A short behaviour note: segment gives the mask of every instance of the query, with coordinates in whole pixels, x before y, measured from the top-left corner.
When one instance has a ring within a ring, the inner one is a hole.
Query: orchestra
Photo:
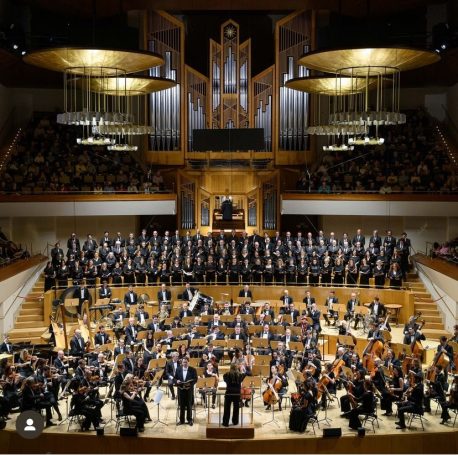
[[[455,373],[456,354],[451,346],[458,341],[458,328],[454,337],[440,339],[432,362],[424,369],[422,362],[424,335],[421,314],[413,315],[403,329],[403,343],[410,348],[396,356],[386,333],[391,331],[389,313],[377,295],[368,304],[367,320],[359,310],[363,305],[355,290],[338,293],[347,305],[340,306],[335,290],[330,289],[324,302],[317,302],[309,289],[303,290],[300,299],[284,288],[279,303],[254,301],[250,284],[256,273],[262,273],[261,279],[271,284],[280,277],[282,265],[272,259],[280,253],[272,247],[266,264],[257,270],[256,263],[244,272],[251,275],[238,293],[238,302],[226,298],[218,302],[187,283],[181,292],[182,302],[176,304],[168,287],[171,281],[163,282],[157,294],[157,305],[150,305],[128,280],[129,290],[119,304],[112,299],[113,275],[106,276],[98,297],[110,299],[114,309],[97,321],[91,334],[88,323],[79,325],[70,333],[68,349],[59,349],[47,359],[35,354],[31,348],[23,349],[3,368],[0,384],[3,391],[0,414],[5,419],[15,408],[45,410],[47,427],[53,425],[53,413],[59,421],[63,420],[59,399],[70,397],[68,415],[83,415],[82,430],[96,429],[103,423],[102,409],[111,400],[116,400],[125,413],[134,415],[138,431],[142,432],[150,419],[148,406],[153,386],[168,386],[169,400],[176,401],[179,412],[178,424],[194,424],[195,392],[202,395],[202,403],[209,411],[216,408],[219,389],[224,381],[227,385],[222,424],[228,427],[232,405],[232,424],[238,425],[241,406],[252,406],[252,389],[241,385],[244,377],[259,375],[263,380],[261,392],[266,411],[283,410],[282,401],[287,390],[295,385],[298,391],[291,394],[290,431],[305,432],[310,419],[336,403],[334,397],[339,394],[342,419],[349,418],[349,428],[355,430],[361,426],[360,415],[374,414],[374,406],[380,406],[384,416],[392,417],[394,403],[398,412],[397,428],[406,428],[405,412],[430,412],[433,398],[442,409],[440,424],[447,425],[452,418],[450,412],[458,407],[458,382]],[[354,342],[351,346],[338,344],[333,361],[323,362],[322,343],[323,332],[350,336]],[[189,267],[189,259],[183,263],[184,271],[174,270],[170,273],[192,278],[192,283],[201,283],[205,274],[205,254],[197,267]],[[234,276],[236,267],[222,269],[217,247],[214,253],[218,259],[210,269],[218,282]],[[5,354],[14,353],[15,349],[6,336],[0,350]],[[334,275],[327,262],[321,273],[325,274],[325,285]],[[312,284],[318,284],[321,278],[319,268],[312,270]],[[361,321],[365,333],[357,339],[350,329],[357,331]],[[181,249],[177,248],[175,262],[182,267]],[[206,385],[194,389],[198,380],[204,380]],[[152,382],[158,372],[162,372],[158,383]],[[128,272],[137,265],[126,263]],[[320,259],[313,253],[312,265]],[[322,318],[327,327],[321,328]],[[80,289],[87,289],[83,281]],[[150,277],[147,265],[146,278]]]

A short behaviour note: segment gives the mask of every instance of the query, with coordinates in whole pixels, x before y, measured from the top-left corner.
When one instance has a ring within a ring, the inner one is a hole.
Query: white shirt
[[[135,302],[134,301],[134,293],[132,292],[130,293],[129,294],[131,303]]]
[[[183,369],[183,381],[186,381],[187,374],[188,370],[187,369]]]

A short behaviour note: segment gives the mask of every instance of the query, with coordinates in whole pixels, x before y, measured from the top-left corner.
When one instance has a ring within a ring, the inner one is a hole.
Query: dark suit
[[[165,299],[162,291],[158,291],[157,295],[157,299],[159,303],[165,300],[168,301],[172,300],[171,299],[171,292],[170,290],[166,290],[165,293]]]
[[[121,353],[121,348],[118,346],[116,346],[114,350],[114,357],[115,359],[117,355],[121,354],[125,354],[130,351],[130,348],[125,346],[124,347]]]
[[[79,357],[83,357],[83,356],[85,352],[85,342],[83,338],[82,337],[78,338],[74,336],[70,341],[70,355],[72,356]]]
[[[243,289],[239,291],[238,297],[241,297],[253,299],[251,290],[248,290],[246,293]]]
[[[101,287],[99,290],[99,297],[102,299],[107,298],[111,298],[112,294],[112,292],[110,288],[108,287]]]
[[[175,382],[179,381],[184,382],[191,381],[187,388],[181,388],[179,383],[177,384],[178,388],[178,397],[180,409],[180,422],[184,424],[185,418],[185,411],[186,413],[186,418],[188,422],[192,422],[192,408],[194,400],[194,392],[193,388],[197,380],[197,373],[195,368],[188,366],[187,374],[184,378],[183,366],[179,366],[175,373]]]
[[[285,306],[291,304],[289,303],[293,303],[293,297],[289,295],[287,297],[284,295],[283,294],[280,298],[280,299],[284,304]]]
[[[377,318],[380,316],[385,317],[386,315],[386,310],[385,306],[381,303],[379,303],[378,307],[377,312],[374,312],[374,300],[369,306],[369,307],[371,314],[374,314]]]
[[[109,343],[111,341],[107,333],[105,333],[104,332],[103,337],[101,333],[96,333],[94,339],[94,343],[97,345],[101,345]]]
[[[126,372],[129,373],[133,373],[135,368],[135,361],[134,357],[129,358],[124,358],[122,363],[123,363]]]
[[[245,334],[241,331],[239,335],[238,334],[238,339],[243,340],[244,342],[244,344],[247,340],[247,338]],[[235,340],[237,339],[237,335],[234,333],[230,335],[230,339]]]
[[[141,323],[141,315],[140,311],[137,311],[135,314],[135,318],[137,319],[138,323]],[[145,311],[143,311],[143,315],[145,322],[148,318],[149,320],[149,313]]]
[[[124,303],[129,306],[132,305],[136,305],[138,300],[138,296],[137,295],[134,291],[130,292],[129,291],[125,294],[124,299]]]
[[[3,342],[0,346],[0,353],[12,353],[13,351],[13,347],[11,343],[7,343]]]
[[[417,341],[421,341],[426,339],[424,334],[417,332],[415,332],[413,336],[412,336],[408,334],[405,335],[403,340],[403,344],[407,344],[411,345],[415,342]],[[413,337],[413,341],[412,339]]]
[[[133,341],[135,343],[137,338],[138,332],[137,328],[134,324],[134,326],[129,325],[125,327],[125,337],[126,335],[125,343],[128,344],[132,344]]]
[[[187,289],[185,288],[182,293],[182,300],[184,300],[191,301],[194,296],[196,292],[196,289],[192,287],[190,287]]]
[[[170,390],[172,399],[175,399],[174,378],[175,378],[176,369],[179,367],[179,363],[174,364],[172,360],[171,360],[166,363],[164,376],[167,378],[168,382],[169,390]]]
[[[88,288],[84,287],[85,288],[81,287],[77,289],[75,297],[79,299],[78,312],[80,314],[81,314],[82,306],[84,302],[84,301],[89,300],[90,296]]]

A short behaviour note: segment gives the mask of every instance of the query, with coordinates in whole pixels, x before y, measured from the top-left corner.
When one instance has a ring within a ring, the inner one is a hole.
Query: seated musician
[[[245,344],[247,340],[246,334],[243,331],[241,326],[237,325],[236,327],[235,325],[234,333],[231,334],[229,338],[233,340],[242,340]]]
[[[240,327],[242,331],[242,332],[246,332],[247,326],[246,322],[243,320],[240,314],[238,314],[237,316],[236,314],[234,321],[228,325],[232,328],[239,327]]]
[[[291,322],[292,324],[296,323],[297,319],[300,315],[299,310],[296,309],[294,303],[291,302],[280,309],[280,314],[287,315],[291,317]]]
[[[304,338],[302,340],[304,346],[304,350],[308,351],[311,350],[315,349],[317,345],[317,340],[313,333],[311,328],[307,329],[309,330],[306,330]]]
[[[189,309],[188,304],[187,302],[184,302],[182,306],[182,309],[179,314],[180,319],[182,319],[185,317],[190,317],[193,315],[191,310]]]
[[[318,356],[318,352],[315,348],[315,350],[310,350],[307,352],[307,356],[303,358],[300,366],[300,370],[304,375],[307,371],[310,375],[316,381],[318,381],[321,374],[322,367],[321,362]]]
[[[325,389],[322,394],[320,403],[322,410],[326,409],[328,397],[328,395],[336,395],[337,391],[336,392],[337,381],[335,376],[335,372],[333,369],[333,365],[330,361],[324,364],[324,370],[319,381],[319,385],[320,384],[324,384]],[[322,387],[321,385],[317,387]],[[332,398],[329,399],[332,401]]]
[[[306,380],[298,387],[298,394],[292,406],[289,419],[289,429],[292,431],[305,432],[310,418],[314,416],[317,408],[314,390],[315,386],[313,380]]]
[[[381,404],[381,409],[386,412],[382,415],[389,416],[393,415],[392,404],[401,400],[402,395],[404,391],[404,381],[403,374],[402,370],[400,366],[394,366],[391,368],[392,374],[392,378],[389,380],[385,375],[386,382],[384,390],[381,390],[382,395]]]
[[[147,374],[148,376],[147,370],[148,364],[143,361],[145,360],[141,357],[137,357],[134,370],[134,377],[137,378],[139,383],[144,385],[142,388],[144,392],[143,398],[146,402],[148,400],[152,388],[151,381],[146,379]],[[151,373],[157,371],[155,370],[151,370]]]
[[[112,292],[109,286],[108,287],[108,282],[105,280],[104,280],[99,290],[99,298],[102,299],[109,298],[110,300],[112,296]]]
[[[94,375],[100,376],[99,386],[104,386],[108,383],[109,373],[111,373],[111,368],[106,360],[104,353],[99,353],[96,360],[92,362],[90,366],[94,369]]]
[[[94,344],[99,346],[107,344],[111,342],[111,340],[108,334],[106,333],[104,324],[99,326],[99,330],[95,335],[94,340]]]
[[[120,354],[125,354],[130,351],[130,347],[125,345],[125,343],[124,339],[120,339],[118,342],[118,344],[114,349],[114,358],[115,358]]]
[[[349,428],[354,430],[358,430],[361,426],[361,422],[359,418],[359,414],[373,414],[375,411],[376,402],[375,399],[374,388],[371,379],[366,379],[363,383],[363,392],[361,396],[357,398],[356,397],[352,397],[353,403],[359,403],[359,405],[348,412],[349,424]]]
[[[149,314],[146,310],[145,312],[144,305],[142,304],[138,306],[138,309],[135,314],[135,317],[137,321],[137,323],[143,327],[145,324],[146,320],[150,319],[149,318]]]
[[[76,329],[74,333],[74,335],[70,341],[70,355],[74,357],[83,357],[85,353],[86,347],[86,343],[82,337],[80,329]]]
[[[123,382],[127,374],[124,367],[123,363],[119,363],[116,368],[116,372],[113,383],[114,385],[115,390],[114,397],[115,399],[120,398],[120,389]]]
[[[240,290],[238,296],[239,297],[249,298],[249,299],[253,300],[253,296],[249,286],[247,283],[246,285],[244,285],[243,289]]]
[[[88,386],[79,386],[71,398],[69,416],[78,415],[83,415],[85,418],[81,425],[84,432],[90,429],[91,423],[95,429],[98,429],[100,424],[101,416],[101,407],[103,406],[103,402],[98,402],[94,403],[89,394]]]
[[[311,292],[310,291],[306,291],[306,294],[303,300],[303,303],[306,303],[307,308],[310,308],[313,303],[315,303],[315,298],[311,296]]]
[[[125,414],[133,414],[136,418],[136,426],[139,432],[144,432],[144,428],[145,420],[150,416],[146,404],[140,395],[140,391],[138,387],[134,385],[133,379],[133,375],[127,374],[120,389],[124,411]]]
[[[360,319],[360,315],[359,314],[355,314],[355,310],[357,306],[360,306],[360,302],[357,298],[356,293],[352,292],[350,298],[347,303],[346,308],[346,313],[343,318],[347,321],[353,319],[353,317],[355,322],[354,326],[354,330],[357,330],[358,323]]]
[[[214,326],[210,334],[206,337],[209,342],[217,340],[224,340],[225,338],[225,336],[223,332],[221,331],[219,326]]]
[[[214,378],[215,381],[213,386],[209,388],[201,389],[199,390],[202,396],[202,400],[205,404],[206,407],[209,406],[207,400],[209,393],[212,396],[211,401],[211,405],[212,409],[215,409],[216,397],[216,393],[218,386],[219,379],[217,366],[212,362],[208,362],[204,371],[203,377],[208,378]]]
[[[285,342],[279,341],[277,345],[276,353],[277,352],[279,357],[286,367],[286,371],[291,368],[294,354],[297,352],[286,348],[284,343]]]
[[[129,323],[125,328],[125,341],[127,345],[132,345],[137,343],[138,330],[138,326],[135,322],[135,318],[131,317],[130,319],[129,317]]]
[[[412,346],[415,342],[419,341],[426,340],[426,339],[425,335],[420,331],[422,330],[416,330],[416,332],[414,327],[410,326],[408,329],[407,335],[406,333],[403,340],[403,344],[408,344]]]
[[[220,319],[220,315],[217,313],[215,313],[212,320],[208,322],[208,332],[211,333],[213,329],[213,327],[217,326],[219,327],[224,326],[224,324]]]
[[[341,411],[344,417],[348,417],[352,407],[356,407],[357,402],[362,396],[364,392],[364,379],[366,371],[363,369],[358,369],[353,374],[353,378],[342,379],[347,392],[347,394],[341,396],[340,399]]]
[[[293,304],[293,297],[289,295],[289,290],[287,289],[286,288],[283,292],[282,296],[280,297],[280,301],[284,302],[283,303],[283,312],[289,312],[289,306],[292,302]]]
[[[123,363],[125,370],[128,373],[133,373],[135,369],[135,359],[132,351],[128,351],[126,354],[125,358],[124,358],[122,363]]]
[[[413,412],[423,414],[424,386],[422,380],[422,376],[415,374],[412,375],[412,383],[403,395],[403,401],[397,403],[398,407],[398,420],[396,423],[396,429],[406,429],[404,413],[408,412],[409,413]]]
[[[264,326],[265,324],[269,325],[272,321],[272,318],[270,321],[266,321],[266,314],[264,313],[260,313],[258,317],[255,318],[254,325]]]
[[[233,314],[233,310],[231,307],[231,306],[230,302],[226,301],[223,307],[219,312],[220,315],[231,315]]]
[[[239,308],[239,314],[250,314],[254,315],[255,313],[254,308],[251,307],[249,301],[243,301]]]
[[[270,308],[270,304],[266,302],[263,307],[261,311],[261,314],[263,314],[266,316],[270,316],[272,320],[275,318],[274,310]]]
[[[378,320],[377,318],[376,320],[378,324],[379,330],[381,330],[391,332],[391,327],[388,320],[382,316],[379,316]]]
[[[193,298],[197,290],[191,286],[189,282],[188,281],[185,285],[185,289],[183,291],[181,295],[181,299],[190,302]]]
[[[370,340],[379,341],[384,342],[383,334],[379,328],[378,324],[374,322],[370,324],[370,330],[369,328],[367,339]]]
[[[39,384],[33,376],[28,376],[23,382],[21,389],[21,412],[30,410],[34,410],[38,412],[42,409],[46,409],[46,427],[53,426],[56,424],[52,422],[52,416],[51,409],[52,405],[49,401],[45,399],[44,393]]]
[[[335,291],[331,290],[329,292],[328,298],[327,296],[324,306],[328,307],[328,313],[323,315],[324,319],[329,327],[330,323],[329,318],[333,318],[334,320],[333,326],[335,326],[338,319],[338,311],[334,311],[334,305],[338,304],[338,299],[335,294]]]
[[[164,283],[161,284],[161,289],[158,291],[157,296],[158,303],[161,304],[164,302],[165,302],[169,303],[171,300],[171,291],[167,289],[166,284]]]
[[[275,335],[269,330],[269,326],[268,324],[264,324],[262,328],[262,331],[259,332],[255,335],[259,338],[266,339],[270,342],[275,339]]]
[[[204,305],[201,312],[200,313],[201,316],[208,315],[213,315],[214,313],[214,311],[212,307],[211,309],[208,303],[204,303]]]
[[[134,292],[132,283],[130,284],[126,293],[124,297],[124,303],[127,311],[128,311],[131,305],[136,305],[138,301],[138,298],[137,293]]]
[[[159,320],[157,315],[154,315],[151,322],[149,324],[148,323],[147,330],[151,330],[154,333],[161,330]]]
[[[370,304],[369,306],[370,314],[374,319],[378,320],[381,316],[383,319],[386,315],[387,310],[386,309],[385,305],[382,304],[378,296],[375,296],[373,300]]]
[[[321,332],[321,328],[320,321],[321,313],[317,308],[317,307],[316,303],[313,303],[310,308],[308,314],[308,315],[312,320],[312,325],[313,331],[317,333]]]
[[[65,355],[63,350],[59,350],[56,358],[54,361],[54,366],[57,370],[57,372],[65,378],[67,378],[68,374],[68,369],[69,367],[68,360],[65,359]]]
[[[291,330],[290,328],[286,328],[285,333],[285,334],[280,337],[280,339],[284,344],[287,350],[289,350],[289,343],[291,342],[295,342],[299,341],[298,337],[296,335],[292,335]]]
[[[274,364],[270,368],[270,373],[269,377],[266,381],[268,387],[266,389],[263,394],[264,405],[266,406],[266,410],[270,410],[272,405],[274,405],[278,402],[280,412],[282,409],[282,398],[285,392],[288,385],[287,379],[285,375]]]
[[[204,349],[202,353],[202,354],[207,356],[208,360],[211,361],[215,358],[217,363],[222,359],[224,353],[223,349],[218,349],[210,342]]]

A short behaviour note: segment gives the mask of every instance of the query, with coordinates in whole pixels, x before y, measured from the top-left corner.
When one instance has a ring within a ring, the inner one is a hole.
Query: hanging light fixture
[[[83,126],[83,133],[78,143],[86,145],[114,145],[116,139],[107,136],[121,134],[148,134],[148,127],[137,123],[135,113],[126,97],[129,93],[128,74],[144,71],[164,63],[163,58],[159,55],[151,52],[108,49],[74,48],[55,48],[39,50],[29,53],[23,58],[26,63],[55,71],[61,71],[64,75],[64,112],[57,115],[57,122],[66,125]],[[160,78],[149,79],[149,89],[155,84],[159,87],[170,87],[170,81],[165,81]],[[96,90],[97,86],[102,89]]]
[[[362,129],[358,135],[364,136],[363,143],[367,145],[372,143],[380,143],[379,126],[398,125],[406,122],[406,117],[400,110],[401,89],[400,82],[400,72],[414,69],[437,62],[441,58],[437,53],[425,50],[404,48],[357,48],[309,52],[298,59],[298,63],[310,69],[333,74],[336,79],[336,87],[348,85],[357,88],[344,97],[339,97],[338,91],[335,92],[335,99],[332,112],[329,112],[329,124],[340,128],[354,127]],[[369,132],[372,126],[376,135],[371,139]]]

